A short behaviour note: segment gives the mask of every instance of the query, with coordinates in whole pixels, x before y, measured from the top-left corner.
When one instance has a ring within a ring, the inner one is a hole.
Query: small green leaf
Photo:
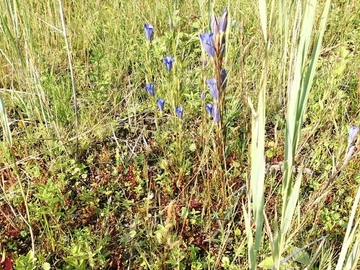
[[[234,168],[239,168],[240,167],[240,163],[235,161],[233,161],[232,164]]]
[[[181,212],[181,219],[184,220],[187,218],[189,213],[188,212],[187,208],[186,207],[182,207]]]
[[[266,157],[268,158],[272,158],[274,155],[274,151],[272,149],[268,149],[266,152]]]
[[[192,23],[192,27],[195,29],[199,29],[200,28],[200,24],[199,21],[194,21],[196,22]]]
[[[310,263],[310,259],[308,254],[303,250],[302,252],[301,250],[298,254],[294,255],[294,259],[295,261],[305,265],[308,265]],[[290,249],[292,254],[293,253],[295,252],[299,249],[298,248],[294,247]]]
[[[228,257],[224,256],[223,258],[222,256],[221,262],[222,260],[222,265],[224,268],[228,268],[230,265],[230,259]]]
[[[270,257],[265,258],[258,266],[264,269],[272,269],[273,267],[274,261],[273,263],[273,259],[270,255]]]
[[[42,265],[42,269],[45,270],[50,270],[51,268],[50,264],[46,262],[43,264]]]
[[[193,143],[189,146],[189,150],[192,152],[194,152],[196,149],[196,145],[197,144]]]
[[[136,231],[135,230],[131,230],[130,233],[130,237],[133,238],[136,236]]]

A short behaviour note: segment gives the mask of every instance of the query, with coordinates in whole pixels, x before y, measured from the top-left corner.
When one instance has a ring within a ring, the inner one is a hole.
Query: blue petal
[[[213,33],[205,33],[201,35],[200,36],[200,37],[203,47],[206,52],[210,57],[214,57],[214,52],[213,37]]]
[[[213,104],[206,104],[205,108],[208,114],[211,115],[212,115],[213,111]]]
[[[163,60],[164,63],[168,71],[171,71],[174,60],[174,58],[170,56],[166,56],[168,57],[164,57]]]
[[[144,24],[145,34],[146,39],[150,41],[152,37],[153,33],[153,29],[154,29],[153,25],[149,24]]]
[[[156,101],[159,109],[161,111],[163,111],[164,107],[165,100],[160,98],[159,97]]]
[[[152,83],[148,84],[146,84],[145,88],[150,95],[152,96],[156,95],[155,94],[154,84]]]
[[[214,78],[210,79],[207,80],[208,87],[209,85],[210,92],[214,100],[218,100],[219,98],[219,92],[217,88],[217,80]]]
[[[180,117],[180,120],[183,116],[183,107],[181,106],[179,106],[175,108],[175,111],[179,119]]]

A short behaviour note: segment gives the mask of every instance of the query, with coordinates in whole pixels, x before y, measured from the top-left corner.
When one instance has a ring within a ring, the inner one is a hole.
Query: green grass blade
[[[262,30],[265,43],[267,40],[267,12],[266,1],[264,0],[259,0],[259,4],[260,20]]]
[[[294,186],[291,193],[289,200],[286,205],[285,216],[282,217],[282,224],[281,230],[282,232],[286,232],[289,230],[291,223],[295,210],[298,200],[300,193],[300,188],[302,177],[302,172],[300,171]]]
[[[6,141],[9,145],[10,147],[12,144],[12,136],[9,124],[7,115],[6,113],[5,104],[1,96],[0,97],[0,119],[3,131],[4,141],[5,143]]]
[[[350,246],[353,241],[355,232],[358,228],[359,223],[359,219],[357,220],[354,226],[353,225],[353,224],[357,210],[359,204],[360,198],[360,189],[359,187],[352,207],[351,213],[347,227],[347,228],[342,247],[338,261],[336,268],[336,270],[344,269],[343,268],[343,266],[347,252]]]
[[[293,76],[289,88],[288,96],[289,100],[287,111],[286,133],[285,146],[285,168],[282,191],[282,199],[283,203],[282,210],[282,220],[279,241],[277,242],[278,248],[276,249],[279,254],[275,254],[274,262],[277,269],[280,264],[279,259],[284,248],[284,242],[285,236],[290,228],[292,220],[300,193],[301,173],[298,177],[294,186],[292,186],[293,176],[293,168],[298,145],[301,135],[301,129],[303,124],[303,120],[307,105],[308,98],[315,73],[315,68],[320,52],[321,47],[330,5],[330,0],[327,1],[323,10],[318,32],[312,52],[309,64],[307,57],[309,51],[316,13],[316,0],[304,3],[304,10],[301,20],[301,28],[298,34],[299,38],[296,55],[294,61],[294,65],[290,62],[289,66],[293,68]],[[293,41],[297,40],[295,35]]]
[[[306,91],[303,91],[300,99],[299,106],[300,112],[299,110],[298,115],[303,116],[305,113],[308,97],[309,91],[312,85],[315,74],[316,65],[319,57],[322,43],[323,39],[324,33],[326,29],[327,18],[329,13],[331,0],[327,0],[323,12],[320,23],[319,29],[319,33],[315,41],[313,50],[312,55],[310,59],[310,63],[305,76],[304,81],[304,86],[303,86]],[[300,129],[302,124],[302,120],[300,126],[299,124],[298,129]]]
[[[360,235],[358,232],[356,240],[348,257],[348,259],[344,269],[356,269],[358,261],[359,261],[360,253]]]
[[[251,269],[255,269],[256,267],[256,253],[254,249],[253,236],[251,227],[250,212],[247,211],[245,206],[243,205],[244,220],[245,226],[245,230],[247,238],[248,251],[248,255],[251,267]]]

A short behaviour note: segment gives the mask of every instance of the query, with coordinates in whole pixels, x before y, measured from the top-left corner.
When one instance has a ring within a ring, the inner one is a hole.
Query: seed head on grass
[[[149,24],[144,24],[145,36],[148,41],[150,41],[153,35],[153,29],[154,29],[153,25]]]
[[[154,84],[152,83],[148,84],[146,84],[145,88],[150,95],[150,96],[154,97],[155,93]]]
[[[183,107],[181,106],[177,106],[175,109],[176,115],[177,113],[178,118],[182,119],[183,115]]]
[[[170,71],[171,71],[173,65],[174,59],[173,57],[169,56],[166,57],[165,58],[164,56],[163,61],[165,65],[167,70]]]
[[[160,98],[159,97],[156,101],[157,104],[160,112],[162,112],[164,109],[165,100]]]
[[[213,38],[213,33],[203,33],[205,34],[201,34],[200,37],[203,47],[207,54],[212,58],[213,58],[215,53],[214,49]]]

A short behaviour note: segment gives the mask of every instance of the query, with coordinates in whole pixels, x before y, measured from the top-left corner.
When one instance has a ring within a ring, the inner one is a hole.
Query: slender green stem
[[[70,45],[68,41],[66,27],[65,18],[63,10],[62,0],[59,0],[59,8],[60,16],[62,24],[62,33],[64,37],[66,48],[68,59],[69,67],[71,78],[72,89],[73,95],[73,103],[75,115],[75,125],[76,137],[75,154],[75,158],[77,158],[78,152],[78,142],[79,128],[79,124],[77,100],[77,96],[75,82],[75,78],[73,69],[71,52]]]

